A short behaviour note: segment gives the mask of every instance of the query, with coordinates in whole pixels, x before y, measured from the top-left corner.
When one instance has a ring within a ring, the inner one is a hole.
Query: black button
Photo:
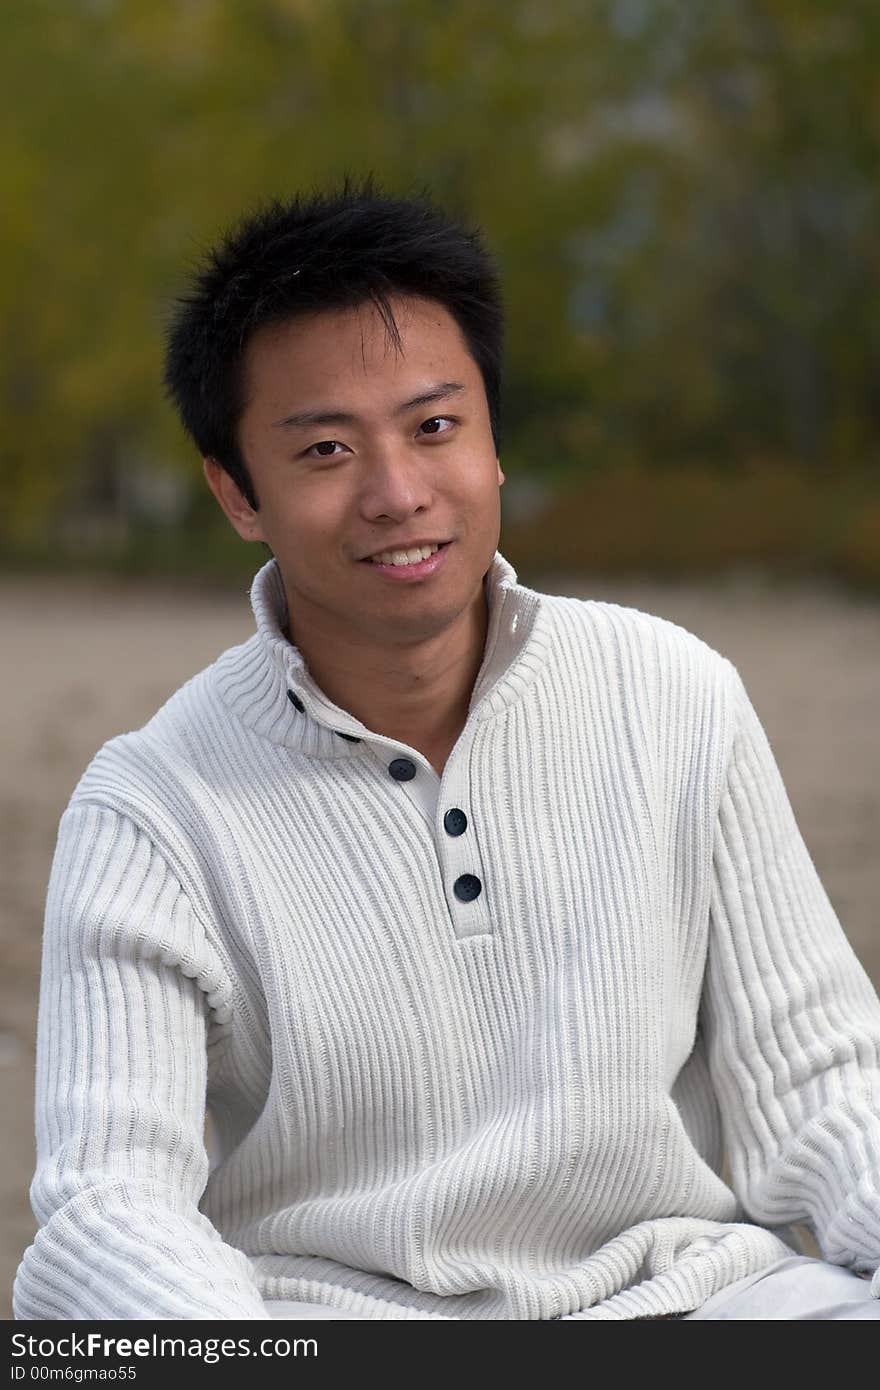
[[[455,897],[464,902],[470,902],[480,894],[482,887],[480,880],[476,876],[469,874],[463,874],[455,881],[454,888]]]
[[[334,731],[337,735],[348,741],[355,743],[358,743],[362,740],[356,736],[349,735],[341,731]]]
[[[445,829],[450,836],[457,836],[463,833],[467,827],[467,818],[464,812],[458,808],[451,808],[445,813],[443,823]]]
[[[288,690],[287,694],[290,701],[299,712],[305,712],[305,707],[300,699],[292,690]]]
[[[411,759],[401,757],[393,760],[389,765],[388,769],[390,774],[395,780],[402,781],[407,781],[412,779],[416,774],[416,766]]]

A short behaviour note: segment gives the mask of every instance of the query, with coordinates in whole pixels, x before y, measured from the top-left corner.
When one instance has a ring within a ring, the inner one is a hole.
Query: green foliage
[[[660,0],[198,0],[8,0],[1,12],[0,157],[6,181],[0,263],[0,471],[4,495],[0,539],[9,553],[135,551],[140,527],[174,523],[184,538],[207,534],[196,496],[205,485],[161,391],[161,330],[169,300],[216,231],[258,200],[371,169],[395,192],[428,187],[443,204],[482,224],[503,268],[509,316],[503,460],[508,469],[559,478],[633,468],[673,480],[689,469],[729,475],[768,455],[799,471],[866,477],[876,467],[880,405],[880,273],[877,182],[880,13],[873,0],[832,7],[822,0],[731,0],[708,7]],[[185,483],[173,518],[137,510],[132,475],[174,469]],[[868,571],[877,534],[866,519],[848,551]],[[826,551],[808,526],[802,542]]]

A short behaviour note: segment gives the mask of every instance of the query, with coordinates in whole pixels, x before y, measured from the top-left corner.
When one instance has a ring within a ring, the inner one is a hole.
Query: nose
[[[361,507],[364,518],[372,523],[386,518],[398,523],[421,510],[430,508],[434,494],[428,460],[415,458],[409,449],[391,444],[376,447],[365,470],[361,496]]]

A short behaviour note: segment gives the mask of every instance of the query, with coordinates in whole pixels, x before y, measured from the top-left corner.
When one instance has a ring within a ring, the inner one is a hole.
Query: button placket
[[[448,908],[456,937],[462,939],[472,936],[491,934],[494,929],[487,902],[487,872],[482,860],[470,802],[466,772],[470,759],[458,756],[447,764],[440,788],[436,834],[438,859]]]
[[[418,808],[428,821],[433,837],[444,895],[456,939],[492,933],[493,927],[487,904],[485,873],[471,819],[461,804],[467,801],[467,783],[464,772],[469,760],[462,747],[447,761],[442,777],[420,756],[416,757],[402,749],[389,758],[383,748],[372,744],[371,751],[385,770],[385,774]]]

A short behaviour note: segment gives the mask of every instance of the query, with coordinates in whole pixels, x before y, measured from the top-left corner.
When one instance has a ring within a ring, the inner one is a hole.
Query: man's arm
[[[21,1261],[14,1288],[14,1316],[19,1319],[267,1319],[247,1256],[227,1244],[197,1208],[210,1171],[204,1137],[207,1049],[228,1022],[232,1006],[229,981],[180,885],[141,829],[125,817],[91,803],[76,803],[62,817],[47,897],[38,1025],[36,1096],[37,1167],[30,1196],[40,1229]]]
[[[702,1006],[710,1069],[720,1108],[733,1185],[748,1219],[767,1226],[806,1221],[813,1226],[823,1259],[873,1274],[872,1293],[880,1298],[880,1000],[842,929],[800,833],[770,745],[737,671],[730,665],[736,729],[716,824],[707,964]]]

